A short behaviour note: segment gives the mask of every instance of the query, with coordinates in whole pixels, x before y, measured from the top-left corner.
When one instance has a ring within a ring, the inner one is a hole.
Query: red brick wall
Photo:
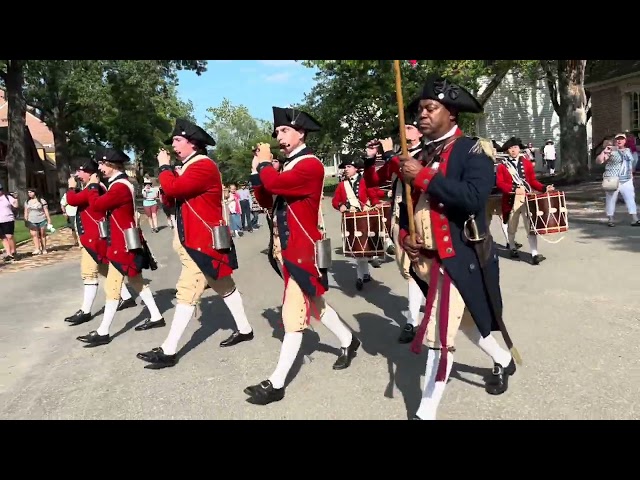
[[[594,91],[591,98],[592,110],[592,137],[594,146],[600,143],[605,136],[612,135],[620,132],[622,128],[622,100],[620,91],[618,87],[614,86],[606,89]]]

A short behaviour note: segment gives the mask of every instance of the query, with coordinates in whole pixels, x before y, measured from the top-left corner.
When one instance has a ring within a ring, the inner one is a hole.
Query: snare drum
[[[556,191],[541,193],[531,193],[527,194],[526,203],[527,215],[529,219],[529,234],[540,235],[559,233],[568,231],[568,214],[564,192]]]
[[[381,202],[382,206],[382,215],[383,215],[385,231],[387,236],[391,237],[391,228],[392,208],[391,203],[387,201]]]
[[[361,212],[344,212],[342,219],[343,254],[346,256],[356,258],[384,256],[385,222],[381,209],[373,209],[372,210]]]

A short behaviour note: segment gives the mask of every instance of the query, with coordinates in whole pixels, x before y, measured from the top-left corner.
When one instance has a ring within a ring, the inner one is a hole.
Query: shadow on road
[[[350,297],[361,296],[368,302],[377,307],[389,318],[395,321],[402,328],[406,323],[406,319],[402,312],[408,308],[408,302],[406,298],[397,295],[392,292],[390,288],[375,279],[375,271],[370,269],[372,281],[366,284],[361,292],[356,290],[356,268],[354,263],[348,259],[334,259],[330,271],[339,288],[346,296]],[[396,326],[396,337],[400,334]]]
[[[312,362],[314,359],[312,354],[316,352],[328,353],[337,357],[340,353],[339,349],[325,344],[321,342],[320,336],[312,327],[318,323],[314,318],[311,324],[311,328],[307,329],[304,333],[300,351],[288,375],[285,383],[285,387],[296,378],[306,360]],[[282,341],[284,337],[284,328],[282,323],[281,308],[271,308],[263,311],[262,315],[266,319],[273,330],[272,337]],[[273,366],[275,369],[276,362]]]

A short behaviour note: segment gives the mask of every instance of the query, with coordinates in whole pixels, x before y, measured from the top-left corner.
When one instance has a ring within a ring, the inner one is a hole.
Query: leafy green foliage
[[[388,134],[398,130],[398,108],[393,60],[308,60],[302,62],[304,66],[317,68],[316,84],[299,107],[314,115],[323,124],[323,131],[318,135],[310,136],[309,143],[320,155],[327,155],[333,153],[350,153],[361,150],[369,139]],[[418,95],[427,76],[431,73],[445,75],[474,92],[479,88],[479,79],[484,76],[491,78],[503,76],[512,69],[526,76],[540,75],[538,61],[510,60],[419,60],[414,68],[406,61],[401,61],[402,89],[404,108]],[[471,133],[475,122],[475,115],[462,114],[461,125],[466,132]]]
[[[245,105],[233,105],[226,97],[219,106],[206,109],[209,116],[204,128],[211,132],[216,141],[215,156],[222,174],[224,183],[247,181],[250,174],[253,155],[252,151],[257,143],[268,143],[275,148],[278,144],[270,137],[273,130],[272,123],[252,117]]]

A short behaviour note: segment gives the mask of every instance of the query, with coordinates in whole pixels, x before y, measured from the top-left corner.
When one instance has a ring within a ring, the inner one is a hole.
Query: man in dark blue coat
[[[419,279],[427,297],[424,317],[412,345],[413,352],[419,353],[423,341],[429,349],[422,402],[414,419],[434,419],[453,363],[454,341],[457,331],[461,330],[494,361],[493,377],[486,386],[487,392],[496,395],[504,393],[508,385],[508,376],[515,374],[515,364],[510,353],[498,344],[490,332],[501,330],[498,323],[502,314],[498,256],[486,222],[486,205],[495,182],[494,165],[478,141],[464,135],[457,125],[459,112],[481,113],[482,107],[468,91],[444,78],[432,76],[426,82],[420,100],[419,127],[425,139],[426,165],[412,157],[396,157],[402,177],[413,186],[415,239],[410,238],[406,214],[402,220],[401,243],[412,260],[412,275]],[[470,218],[475,220],[479,234],[487,234],[484,242],[472,243],[467,229]]]

